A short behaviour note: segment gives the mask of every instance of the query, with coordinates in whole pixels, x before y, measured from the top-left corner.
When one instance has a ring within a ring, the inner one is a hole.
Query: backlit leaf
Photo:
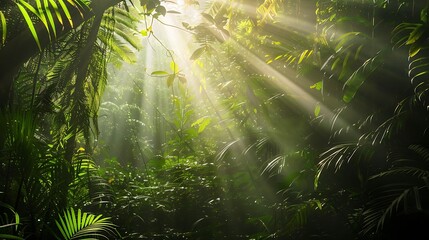
[[[178,73],[179,71],[178,65],[173,61],[171,61],[170,64],[170,68],[173,72],[174,73]]]
[[[314,116],[317,117],[319,116],[321,108],[319,103],[317,103],[314,110]]]
[[[7,33],[7,29],[6,20],[4,15],[2,11],[0,11],[0,20],[2,28],[2,44],[4,44],[6,40]]]
[[[165,16],[167,11],[165,7],[160,5],[160,7],[159,5],[156,9],[156,12],[162,15],[163,16]]]
[[[190,58],[190,60],[195,60],[199,58],[205,51],[206,49],[205,47],[201,47],[201,48],[196,49],[193,53]]]
[[[210,15],[206,13],[201,13],[202,16],[211,23],[214,24],[215,24],[215,22],[214,18]]]
[[[16,2],[16,3],[24,18],[34,39],[35,40],[37,45],[40,51],[41,49],[42,51],[41,45],[39,40],[38,35],[35,28],[33,23],[27,11],[23,5],[21,4],[22,0],[20,2]],[[26,4],[28,4],[27,2]]]
[[[321,90],[323,86],[323,82],[321,81],[320,81],[316,83],[309,87],[312,89]]]
[[[168,76],[167,81],[167,86],[170,87],[172,86],[175,78],[175,76],[176,75],[172,74]]]
[[[153,76],[168,76],[166,75],[170,74],[165,71],[155,71],[150,74]]]
[[[73,28],[73,23],[70,12],[69,11],[66,5],[63,0],[58,0],[59,3],[63,11],[66,16],[66,17],[68,20],[71,27]]]
[[[418,24],[416,28],[412,31],[406,43],[406,45],[409,45],[414,43],[420,39],[420,38],[427,29],[425,28],[423,24]]]

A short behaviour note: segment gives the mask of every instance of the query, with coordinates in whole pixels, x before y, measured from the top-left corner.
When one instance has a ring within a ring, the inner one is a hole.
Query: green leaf
[[[170,68],[173,72],[175,74],[179,72],[179,69],[177,64],[173,61],[171,61],[170,64]]]
[[[301,54],[299,60],[298,59],[298,64],[299,64],[306,58],[310,57],[311,53],[312,55],[313,50],[304,50]]]
[[[210,15],[206,13],[201,13],[202,16],[212,24],[215,24],[215,22],[214,18]]]
[[[380,56],[384,53],[380,52],[378,54],[373,57],[368,59],[355,71],[354,71],[345,83],[343,87],[344,91],[343,100],[347,103],[348,103],[352,100],[359,89],[364,82],[370,75],[370,74],[382,64],[383,60],[382,56]]]
[[[0,234],[0,239],[13,239],[18,240],[22,240],[25,239],[17,236],[16,236],[8,234]]]
[[[165,76],[169,75],[169,73],[165,71],[155,71],[151,73],[151,76]]]
[[[160,5],[160,7],[159,5],[156,9],[156,12],[162,15],[163,16],[165,16],[167,12],[166,8],[165,7]]]
[[[314,110],[314,116],[317,117],[319,116],[321,108],[319,103],[317,103]]]
[[[409,37],[406,43],[406,45],[409,45],[415,43],[417,41],[418,41],[425,31],[427,31],[427,30],[423,24],[418,24],[416,28],[411,32]]]
[[[6,40],[7,34],[7,29],[6,20],[4,15],[2,11],[0,11],[0,20],[2,28],[2,42],[3,46]]]
[[[428,23],[429,17],[428,10],[429,12],[429,7],[427,7],[423,9],[420,14],[420,18],[422,22],[427,23]]]
[[[180,83],[184,84],[188,81],[187,80],[183,75],[178,75],[178,80],[179,78]]]
[[[409,57],[411,57],[411,58],[418,54],[422,48],[421,46],[417,44],[414,44],[410,47],[409,52]]]
[[[61,14],[59,10],[58,6],[54,0],[49,0],[50,3],[55,12],[55,14],[57,17],[57,18],[61,25],[63,25],[63,22]]]
[[[68,20],[71,27],[73,28],[73,19],[72,21],[71,15],[66,5],[63,0],[58,0],[59,3],[63,11],[66,16],[66,17]]]
[[[50,24],[53,31],[53,32],[55,39],[57,35],[56,34],[56,28],[54,19],[52,14],[49,8],[49,4],[48,0],[44,0],[44,3],[46,14]]]
[[[35,9],[35,13],[39,18],[45,27],[46,31],[47,29],[49,39],[51,40],[51,37],[50,30],[47,18],[45,15],[45,11],[42,6],[42,2],[40,0],[36,0],[37,12]],[[31,4],[30,6],[32,7]]]
[[[18,1],[20,2],[16,2],[16,3],[24,18],[34,39],[40,51],[42,50],[41,45],[39,40],[38,35],[35,28],[33,23],[27,11],[23,5],[21,4],[22,0]],[[27,3],[23,2],[25,3],[23,4],[29,4]]]
[[[354,97],[356,93],[365,80],[364,76],[363,76],[360,74],[353,73],[352,75],[347,81],[345,85],[345,89],[343,97],[343,101],[347,103],[349,103]]]
[[[324,82],[320,81],[316,83],[311,86],[310,85],[310,89],[315,89],[320,91],[323,87],[323,83]]]
[[[190,25],[188,23],[184,22],[182,22],[183,27],[187,28],[185,29],[190,29]]]
[[[62,239],[68,240],[71,239],[94,239],[94,235],[104,239],[110,239],[102,233],[113,234],[116,230],[115,225],[109,222],[109,218],[102,218],[102,215],[98,215],[96,216],[92,214],[82,213],[79,209],[76,215],[73,208],[64,211],[63,216],[59,215],[59,220],[54,220],[62,236]]]
[[[206,49],[205,47],[201,47],[201,48],[196,49],[193,53],[190,58],[190,60],[195,60],[199,58],[205,51]]]
[[[173,10],[168,10],[167,13],[176,14],[182,14],[180,12]]]
[[[211,118],[210,118],[206,116],[202,117],[197,120],[193,123],[192,122],[191,127],[197,126],[198,124],[198,133],[200,133],[204,131],[207,126],[211,123]]]
[[[211,123],[211,119],[210,118],[206,118],[200,125],[199,123],[198,133],[200,133],[204,131],[207,126]]]
[[[167,86],[170,87],[172,86],[175,78],[175,74],[170,74],[167,79]]]

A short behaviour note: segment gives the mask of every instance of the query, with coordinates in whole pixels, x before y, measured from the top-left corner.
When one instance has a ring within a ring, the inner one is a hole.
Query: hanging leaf
[[[165,16],[167,12],[166,8],[165,7],[160,5],[160,7],[159,5],[156,9],[156,12],[162,15],[163,16]]]
[[[180,12],[173,10],[168,10],[167,13],[176,14],[182,14]]]
[[[190,60],[195,60],[199,58],[205,51],[206,49],[205,47],[201,47],[201,48],[196,49],[193,53],[190,58]]]
[[[179,69],[177,64],[173,61],[171,61],[170,64],[170,68],[173,72],[175,74],[179,72]]]
[[[71,27],[73,28],[73,21],[70,13],[66,5],[63,0],[58,0],[59,3],[65,15],[68,20]]]
[[[310,85],[310,89],[315,89],[320,91],[321,90],[323,86],[323,82],[321,81],[320,81],[316,83],[311,86]]]
[[[425,31],[427,31],[427,30],[423,24],[418,24],[414,30],[411,33],[406,43],[406,45],[409,45],[415,43],[417,41],[418,41]]]
[[[141,35],[145,37],[149,35],[148,34],[147,30],[144,29],[140,31]]]
[[[178,80],[179,78],[180,83],[184,84],[188,81],[187,80],[184,76],[180,75],[178,75]]]
[[[320,105],[321,104],[317,103],[314,110],[314,116],[317,117],[319,116],[321,109]]]
[[[184,22],[182,22],[183,27],[186,27],[184,28],[189,29],[190,27],[190,25],[188,23]]]
[[[411,58],[418,54],[422,48],[421,46],[417,44],[414,44],[410,47],[409,52],[409,57]]]
[[[46,12],[47,18],[49,22],[55,38],[56,38],[57,34],[56,36],[56,27],[54,19],[52,13],[49,8],[49,4],[48,0],[44,0],[44,7],[45,5],[44,11]]]
[[[2,30],[2,42],[3,46],[6,40],[7,33],[7,29],[6,20],[4,15],[2,11],[0,11],[0,19]]]
[[[361,86],[374,70],[376,70],[382,63],[382,52],[378,52],[374,57],[368,59],[355,71],[354,71],[345,83],[343,87],[344,91],[343,100],[347,103],[349,103],[354,97],[357,92]]]
[[[145,37],[149,35],[152,31],[152,26],[150,26],[146,29],[144,29],[140,31],[141,35]]]
[[[165,76],[169,75],[169,73],[165,71],[155,71],[151,73],[151,76]]]
[[[214,18],[210,15],[206,13],[201,13],[202,16],[212,24],[215,24],[215,22]]]
[[[24,18],[34,39],[40,51],[42,50],[38,35],[35,28],[33,23],[27,11],[23,5],[21,4],[29,4],[25,2],[21,0],[22,1],[16,2],[16,3]]]
[[[304,50],[301,54],[299,60],[298,59],[298,64],[299,64],[306,58],[310,57],[313,52],[313,50]]]
[[[193,123],[192,122],[191,127],[197,126],[198,124],[198,133],[200,133],[204,131],[207,126],[211,123],[211,118],[210,118],[206,116],[202,117],[197,120]]]
[[[58,6],[54,0],[49,0],[49,2],[54,10],[55,12],[55,16],[56,14],[57,18],[61,25],[63,25],[63,22],[61,14],[59,10]]]
[[[428,23],[429,19],[429,13],[428,15],[429,7],[424,8],[421,12],[420,17],[420,18],[422,22],[427,23]]]
[[[175,78],[175,75],[174,74],[170,74],[167,79],[167,86],[170,87],[172,86]]]

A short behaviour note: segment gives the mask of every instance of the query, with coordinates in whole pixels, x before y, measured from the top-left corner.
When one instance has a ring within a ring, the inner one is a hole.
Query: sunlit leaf
[[[175,63],[177,62],[171,61],[170,64],[170,68],[173,72],[175,74],[179,72],[179,69],[177,64]]]
[[[188,81],[187,80],[184,76],[180,75],[178,75],[178,80],[179,78],[180,83],[184,84]]]
[[[167,13],[176,14],[182,14],[180,12],[172,10],[168,10]]]
[[[187,29],[189,29],[190,25],[188,23],[184,22],[182,22],[182,25]]]
[[[49,8],[49,4],[48,0],[44,0],[45,11],[50,24],[52,30],[55,38],[56,38],[57,34],[56,36],[56,28],[54,19],[52,14]]]
[[[195,60],[199,58],[205,51],[206,49],[205,47],[201,47],[201,48],[196,49],[193,53],[190,58],[190,60]]]
[[[170,74],[164,71],[155,71],[150,74],[153,76],[166,76]]]
[[[27,11],[23,5],[21,4],[22,0],[18,2],[16,2],[16,3],[24,18],[34,39],[40,51],[41,50],[42,50],[38,35],[36,31],[35,27]],[[23,4],[29,4],[27,3],[23,2],[25,3]]]
[[[2,11],[0,11],[0,19],[2,30],[2,44],[4,44],[6,40],[7,34],[7,26],[5,17]]]
[[[319,103],[317,103],[314,110],[314,116],[317,117],[318,117],[320,113],[321,107]]]
[[[162,15],[163,16],[165,16],[167,12],[166,8],[165,7],[160,5],[160,7],[159,5],[156,9],[156,12]]]
[[[167,79],[167,86],[170,87],[172,86],[175,78],[175,75],[174,74],[170,74]]]
[[[71,27],[73,28],[73,21],[70,13],[66,5],[63,0],[58,0],[59,3],[63,11],[66,16],[66,17],[68,20]]]
[[[321,81],[320,81],[316,83],[309,87],[312,89],[315,89],[320,91],[321,90],[323,86],[323,82]]]
[[[428,31],[428,29],[426,29],[425,25],[421,24],[418,24],[416,28],[413,30],[409,36],[408,41],[407,39],[406,45],[409,45],[415,43],[417,41],[418,41],[425,31]]]
[[[50,3],[55,12],[55,14],[57,17],[57,18],[61,25],[63,25],[63,20],[57,4],[56,4],[55,0],[49,0]]]
[[[298,64],[299,64],[306,58],[310,57],[313,52],[313,50],[304,50],[301,54],[299,60],[298,59]]]
[[[429,21],[429,7],[427,7],[423,9],[420,14],[420,20],[425,23],[428,23]]]
[[[110,218],[102,218],[102,215],[98,215],[96,216],[92,214],[82,213],[80,209],[78,210],[77,215],[72,207],[64,212],[63,216],[59,215],[59,220],[54,220],[62,236],[62,238],[66,240],[71,239],[92,239],[95,235],[105,239],[108,239],[107,235],[114,234],[116,230],[115,229],[115,225],[109,222]]]
[[[409,57],[413,57],[419,53],[422,49],[422,47],[416,44],[414,44],[410,47],[409,52]]]
[[[201,13],[202,16],[206,19],[212,24],[215,24],[215,22],[214,18],[210,15],[206,13]]]

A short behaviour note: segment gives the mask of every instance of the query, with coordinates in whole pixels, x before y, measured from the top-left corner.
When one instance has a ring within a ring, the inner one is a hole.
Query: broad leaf
[[[153,76],[166,76],[170,74],[165,71],[155,71],[150,74]]]

